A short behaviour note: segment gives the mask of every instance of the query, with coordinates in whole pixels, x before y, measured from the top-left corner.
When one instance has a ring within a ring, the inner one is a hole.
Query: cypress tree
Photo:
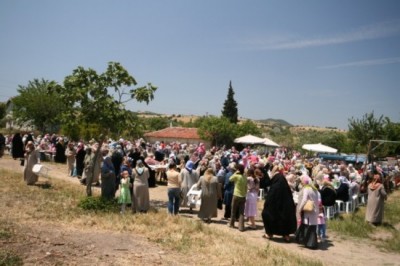
[[[238,121],[238,114],[237,103],[234,98],[234,93],[231,82],[230,80],[228,91],[227,99],[225,100],[222,112],[222,116],[228,118],[231,123],[235,123],[235,125]]]

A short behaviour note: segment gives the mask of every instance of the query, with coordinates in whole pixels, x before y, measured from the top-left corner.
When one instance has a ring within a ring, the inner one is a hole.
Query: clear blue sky
[[[1,0],[0,5],[0,102],[17,95],[17,85],[27,85],[28,81],[39,78],[60,82],[78,66],[94,69],[100,73],[104,71],[109,61],[119,61],[142,86],[149,82],[159,87],[154,100],[148,105],[130,102],[128,108],[135,111],[150,111],[167,114],[220,115],[228,90],[230,79],[234,90],[240,117],[255,119],[283,119],[295,125],[330,126],[347,129],[349,117],[362,118],[364,114],[374,111],[376,116],[388,116],[393,122],[400,122],[400,1],[394,0],[339,0],[331,1],[309,0],[305,1],[265,0],[244,1],[228,0],[177,1],[93,0],[70,0],[66,1],[42,0]]]

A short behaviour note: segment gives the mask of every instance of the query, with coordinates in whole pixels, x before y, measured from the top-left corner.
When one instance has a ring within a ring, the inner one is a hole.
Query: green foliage
[[[253,135],[260,136],[262,132],[260,128],[258,128],[256,124],[252,121],[251,120],[247,120],[243,122],[236,126],[235,127],[235,137],[238,137],[243,136],[249,134]]]
[[[62,126],[61,129],[61,134],[69,137],[70,139],[74,141],[78,141],[82,138],[83,134],[81,134],[81,132],[80,127],[70,127]]]
[[[79,126],[80,130],[80,136],[84,138],[82,139],[88,140],[95,139],[102,134],[102,129],[100,125],[98,124],[93,123],[89,123],[87,124],[83,124]]]
[[[0,102],[0,119],[1,121],[4,117],[5,118],[6,113],[6,109],[7,107],[5,102]]]
[[[0,240],[7,239],[11,238],[12,234],[8,228],[0,228]]]
[[[145,86],[134,89],[130,89],[126,94],[125,89],[137,84],[135,79],[118,63],[114,62],[110,62],[106,71],[99,75],[95,70],[79,67],[73,71],[73,73],[65,78],[63,86],[59,85],[52,86],[49,91],[58,93],[63,101],[68,107],[66,111],[62,113],[62,120],[64,128],[71,128],[80,125],[97,124],[101,130],[102,136],[108,136],[113,134],[118,135],[127,128],[131,128],[136,125],[137,120],[134,119],[134,115],[125,109],[124,103],[130,100],[134,99],[140,102],[146,102],[147,104],[154,99],[154,94],[157,88],[149,83]],[[116,101],[114,93],[118,95]],[[125,95],[129,98],[124,100]]]
[[[373,227],[365,222],[365,210],[364,208],[360,211],[356,212],[349,215],[341,215],[336,219],[327,221],[327,227],[331,230],[339,233],[346,236],[360,238],[368,238],[372,231],[373,231]]]
[[[149,103],[154,97],[154,93],[158,89],[150,84],[146,86],[135,89],[130,89],[129,93],[125,93],[125,89],[137,84],[135,79],[118,63],[114,62],[110,62],[105,72],[101,74],[90,68],[86,69],[80,66],[74,70],[71,75],[65,77],[63,85],[54,84],[48,88],[49,93],[58,93],[62,101],[67,107],[65,111],[61,113],[61,120],[65,130],[71,132],[74,127],[93,125],[93,128],[99,130],[94,137],[101,147],[106,137],[119,136],[125,129],[133,128],[135,125],[134,115],[129,111],[125,109],[124,102],[135,99],[139,102],[144,102]],[[89,178],[86,190],[88,196],[92,196],[91,181]],[[93,159],[95,162],[100,155],[100,149],[97,149]],[[85,137],[89,137],[93,133],[88,131],[86,135]],[[128,95],[129,100],[124,101],[124,95]],[[119,94],[117,101],[113,93]]]
[[[365,206],[360,207],[357,211],[351,214],[340,215],[337,219],[329,220],[327,225],[329,229],[345,236],[372,240],[379,246],[389,251],[400,252],[400,233],[396,228],[400,223],[400,216],[398,215],[400,212],[400,191],[397,190],[388,195],[388,199],[385,203],[384,217],[382,226],[376,227],[365,222]],[[376,235],[386,235],[384,239],[380,238],[376,238]]]
[[[356,145],[355,148],[357,152],[367,153],[369,141],[372,140],[382,139],[384,134],[384,127],[386,122],[383,116],[377,118],[374,116],[374,112],[364,115],[362,119],[357,119],[353,118],[349,119],[349,138],[353,140]]]
[[[328,146],[338,149],[338,153],[354,153],[353,147],[349,145],[349,141],[346,134],[341,132],[329,131],[327,131],[327,132],[321,135],[321,143],[322,143]]]
[[[191,122],[187,123],[187,127],[189,127],[200,128],[200,127],[203,123],[204,122],[207,120],[208,116],[203,116],[201,117],[200,117],[194,120],[195,121],[189,121]]]
[[[392,123],[388,117],[381,116],[378,118],[375,117],[373,112],[364,115],[362,119],[355,119],[353,118],[349,119],[349,137],[357,152],[367,153],[370,142],[370,140],[375,140],[398,141],[400,138],[400,123]],[[373,152],[375,156],[382,157],[389,155],[393,155],[400,152],[400,145],[391,143],[382,145],[374,143],[371,143],[372,146],[370,148]]]
[[[161,117],[157,117],[147,118],[143,119],[145,123],[146,127],[147,130],[154,131],[160,130],[168,127],[170,122],[170,119],[167,117],[163,117],[159,116]]]
[[[102,197],[87,197],[83,199],[78,203],[78,207],[82,208],[84,210],[99,212],[116,212],[114,211],[118,209],[118,204],[116,199],[112,200],[108,200]]]
[[[234,128],[236,125],[230,122],[227,117],[221,117],[209,116],[201,119],[200,124],[198,128],[198,133],[202,139],[211,141],[212,145],[218,146],[227,145],[232,143],[235,136],[234,134],[235,132]]]
[[[399,141],[400,139],[400,123],[395,123],[391,122],[389,118],[385,118],[386,124],[385,128],[384,129],[384,139],[390,141]],[[396,155],[400,154],[400,144],[392,143],[388,144],[387,144],[382,147],[382,154],[387,155]]]
[[[9,252],[5,250],[0,250],[0,265],[5,266],[16,266],[23,265],[23,261],[21,257],[11,252]]]
[[[56,126],[60,123],[59,115],[65,110],[65,106],[60,96],[56,93],[48,93],[48,89],[56,83],[52,81],[34,79],[33,81],[29,81],[27,86],[19,86],[18,91],[19,95],[12,99],[14,105],[13,110],[13,116],[17,124],[21,125],[27,123],[34,126],[43,133],[48,130],[54,130]]]
[[[234,93],[231,82],[230,80],[227,98],[224,103],[224,106],[222,112],[222,116],[223,116],[229,119],[230,122],[236,124],[238,121],[238,112],[237,103],[234,98]]]

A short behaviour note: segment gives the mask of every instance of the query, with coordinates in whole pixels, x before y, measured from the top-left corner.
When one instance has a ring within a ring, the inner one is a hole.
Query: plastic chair
[[[360,205],[366,205],[367,203],[367,193],[361,193],[363,194],[359,194],[358,199]]]
[[[326,206],[325,209],[325,215],[327,218],[328,219],[333,219],[335,217],[336,211],[335,206]]]
[[[344,203],[345,205],[345,212],[348,213],[349,213],[353,212],[354,204],[353,205],[353,200],[350,200]]]
[[[39,164],[35,164],[32,169],[32,172],[40,176],[42,176],[46,178],[49,178],[48,171],[49,173],[49,168],[44,166],[45,165]]]
[[[354,206],[353,205],[353,210],[357,209],[359,205],[359,199],[358,195],[353,195],[352,198]]]
[[[260,200],[264,199],[264,189],[259,189],[258,199]]]
[[[344,201],[340,200],[336,200],[335,203],[335,204],[337,207],[337,211],[338,213],[342,213],[345,212],[345,205]]]
[[[187,205],[188,203],[188,207],[192,207],[195,208],[197,204],[199,207],[201,204],[201,195],[202,191],[201,190],[197,190],[197,184],[194,184],[190,189],[187,194],[188,200]]]

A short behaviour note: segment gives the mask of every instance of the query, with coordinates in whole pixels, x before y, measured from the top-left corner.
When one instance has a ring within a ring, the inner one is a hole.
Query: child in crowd
[[[320,241],[320,242],[324,242],[326,237],[326,231],[325,214],[324,207],[321,202],[319,205],[318,223],[317,230],[317,234]]]
[[[121,177],[120,186],[121,184],[120,195],[118,201],[121,205],[121,214],[125,214],[125,210],[126,204],[130,204],[132,202],[131,198],[130,187],[129,188],[130,184],[129,172],[126,170],[121,173]]]

